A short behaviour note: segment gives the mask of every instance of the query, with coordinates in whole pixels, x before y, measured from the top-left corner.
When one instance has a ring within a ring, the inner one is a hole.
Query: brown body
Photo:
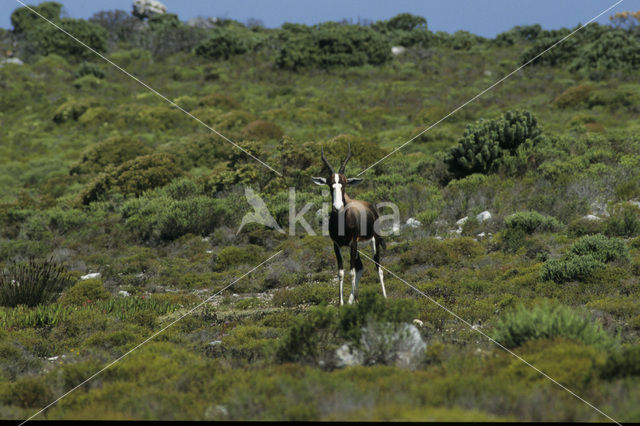
[[[332,190],[332,210],[329,216],[329,233],[334,245],[334,251],[337,259],[340,284],[340,303],[343,304],[343,283],[344,275],[343,262],[340,247],[350,246],[350,262],[352,278],[352,291],[348,303],[354,303],[357,293],[357,286],[363,271],[363,267],[358,250],[358,242],[372,242],[373,252],[373,259],[376,264],[384,296],[386,297],[382,270],[379,263],[380,249],[385,247],[383,239],[376,231],[376,222],[379,216],[374,206],[369,202],[352,199],[343,191],[346,186],[358,184],[362,179],[355,178],[347,179],[343,173],[346,164],[350,157],[350,146],[349,152],[338,173],[335,172],[322,153],[322,158],[331,174],[328,178],[313,177],[313,182],[319,185],[328,185]]]

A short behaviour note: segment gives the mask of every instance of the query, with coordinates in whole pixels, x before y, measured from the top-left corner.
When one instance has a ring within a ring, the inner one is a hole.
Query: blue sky
[[[426,17],[430,30],[453,32],[462,29],[489,38],[516,25],[540,24],[547,29],[573,26],[587,21],[615,2],[615,0],[367,0],[163,0],[169,12],[176,13],[183,20],[198,16],[214,16],[230,18],[245,22],[250,18],[260,19],[268,27],[278,27],[284,22],[312,24],[331,20],[352,19],[356,21],[360,18],[373,20],[386,19],[399,13],[407,12]],[[87,0],[57,0],[63,4],[68,15],[72,17],[87,18],[97,11],[104,10],[121,9],[130,12],[132,0],[91,1]],[[0,27],[10,28],[10,14],[20,4],[14,0],[0,0]],[[640,10],[640,0],[624,0],[620,5],[599,19],[599,23],[607,23],[609,15],[622,10]],[[27,4],[37,4],[41,1],[32,1]]]

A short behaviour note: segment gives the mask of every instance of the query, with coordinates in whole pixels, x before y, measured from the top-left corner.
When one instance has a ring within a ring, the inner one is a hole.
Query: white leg
[[[339,280],[340,300],[340,305],[344,305],[343,294],[343,287],[344,275],[344,271],[345,270],[341,269],[339,271]]]
[[[372,237],[371,241],[372,245],[373,253],[375,256],[376,252],[376,242],[375,237]]]
[[[353,304],[354,300],[355,300],[356,282],[356,271],[354,267],[352,270],[351,268],[352,284],[352,289],[348,302],[349,304]]]
[[[383,271],[381,267],[378,267],[378,272],[381,285],[382,289],[383,296],[386,298],[387,297],[385,288],[384,283],[383,275]]]

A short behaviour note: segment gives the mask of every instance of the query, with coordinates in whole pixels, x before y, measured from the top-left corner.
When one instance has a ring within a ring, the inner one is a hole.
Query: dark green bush
[[[229,246],[222,249],[215,257],[212,262],[214,270],[218,271],[223,270],[231,266],[238,265],[247,264],[251,265],[259,263],[263,256],[263,249],[259,246],[250,244],[242,247],[233,246]]]
[[[482,120],[473,125],[467,127],[462,138],[458,141],[458,145],[449,151],[445,160],[451,172],[458,178],[464,177],[474,173],[486,174],[497,170],[502,158],[515,155],[519,147],[526,143],[535,144],[541,140],[542,132],[538,125],[537,120],[530,112],[514,112],[508,111],[499,119],[486,121]]]
[[[301,67],[311,67],[330,68],[336,66],[358,66],[366,64],[378,65],[388,61],[391,57],[390,45],[381,34],[370,28],[357,25],[346,25],[330,22],[304,28],[283,26],[283,32],[281,33],[282,45],[276,60],[277,66],[284,68],[297,69]]]
[[[603,232],[603,221],[598,219],[583,218],[579,218],[574,220],[570,223],[568,228],[570,233],[577,236],[590,235],[598,234]]]
[[[151,16],[148,20],[148,26],[151,31],[162,31],[168,29],[174,30],[175,29],[182,25],[182,24],[177,15],[170,13],[163,14],[156,14]]]
[[[41,261],[31,258],[28,262],[10,263],[6,269],[0,273],[0,306],[14,307],[18,305],[25,305],[31,307],[41,304],[45,304],[56,298],[61,291],[71,284],[72,280],[65,267],[50,260]]]
[[[90,17],[89,21],[99,25],[106,29],[111,42],[130,41],[133,35],[136,31],[140,30],[143,24],[140,20],[132,16],[129,13],[122,10],[98,11]]]
[[[87,60],[95,58],[95,54],[85,47],[52,25],[47,24],[34,27],[28,34],[28,39],[34,46],[38,53],[45,55],[56,54],[66,58],[74,58],[77,60]],[[61,28],[98,52],[105,52],[107,47],[107,33],[104,28],[96,24],[80,19],[64,18],[57,22]]]
[[[555,218],[551,216],[546,216],[534,211],[530,211],[526,212],[518,212],[505,218],[505,225],[508,230],[521,230],[527,234],[532,234],[538,232],[553,232],[562,228],[562,224]]]
[[[150,154],[151,150],[140,140],[125,136],[118,136],[109,138],[90,146],[84,153],[78,165],[74,166],[71,170],[71,174],[82,173],[95,173],[103,171],[108,165],[118,166],[127,161],[132,160],[139,156]]]
[[[228,221],[231,216],[230,202],[225,199],[213,199],[202,195],[194,197],[190,197],[182,200],[175,200],[166,196],[150,198],[143,197],[138,199],[130,200],[123,205],[122,213],[128,227],[139,237],[146,240],[172,240],[188,233],[206,235],[214,231],[216,227],[221,225]]]
[[[61,297],[59,303],[66,305],[81,305],[109,298],[110,294],[104,287],[101,279],[87,279],[78,281],[76,284],[66,290]]]
[[[571,249],[571,253],[578,255],[578,256],[589,255],[598,261],[605,263],[616,261],[630,261],[630,256],[629,251],[623,240],[616,238],[609,238],[601,234],[584,236],[577,240]]]
[[[590,276],[595,270],[605,268],[605,264],[595,258],[591,255],[580,255],[570,254],[560,259],[553,259],[545,262],[540,272],[540,278],[543,280],[548,280],[560,283],[564,282],[584,279]]]
[[[231,110],[240,109],[241,106],[239,102],[230,96],[224,94],[217,93],[205,96],[199,99],[198,104],[201,106],[211,106],[222,109],[227,110]]]
[[[514,348],[520,346],[528,341],[538,339],[552,339],[559,337],[578,341],[584,344],[605,349],[609,349],[615,344],[615,340],[604,331],[599,323],[595,323],[585,316],[565,306],[544,304],[531,308],[521,307],[503,317],[495,326],[493,337],[507,348]]]
[[[338,313],[336,308],[332,306],[319,306],[311,308],[307,315],[297,317],[289,328],[277,352],[277,359],[281,362],[291,362],[308,363],[316,365],[330,358],[332,354],[327,354],[337,348],[337,327]]]
[[[268,121],[261,120],[257,120],[250,123],[242,130],[242,134],[244,138],[248,139],[259,140],[279,140],[283,135],[283,131],[275,124]]]
[[[607,217],[604,223],[604,233],[609,236],[626,237],[634,237],[640,235],[640,208],[634,205],[628,204],[622,204],[615,207],[608,218]]]
[[[628,345],[613,353],[609,356],[601,374],[603,378],[610,379],[628,376],[640,376],[640,345]]]
[[[618,70],[629,71],[637,69],[640,64],[640,42],[637,38],[626,32],[615,30],[610,30],[605,32],[599,37],[589,44],[582,46],[578,55],[571,65],[572,70],[586,69],[592,71],[604,72],[612,70]]]
[[[132,160],[127,161],[117,168],[113,175],[114,183],[123,194],[130,194],[141,195],[144,191],[165,185],[178,176],[182,175],[182,171],[177,166],[174,155],[158,153],[154,154],[139,156]]]
[[[72,120],[77,120],[91,107],[96,105],[97,103],[93,98],[85,98],[83,99],[76,99],[70,100],[64,103],[57,108],[54,114],[53,121],[59,124]]]
[[[210,59],[227,59],[233,56],[245,53],[253,47],[249,41],[236,32],[221,28],[216,28],[212,35],[206,40],[197,45],[194,50],[197,55]]]
[[[48,25],[42,18],[35,13],[25,7],[21,7],[14,10],[11,15],[11,22],[13,26],[13,30],[15,34],[27,33],[35,27],[43,24]],[[44,2],[36,6],[29,6],[34,10],[45,18],[53,21],[59,18],[63,5],[56,2]]]
[[[86,75],[91,75],[96,77],[100,79],[104,78],[104,73],[98,65],[93,63],[87,62],[82,62],[78,67],[75,73],[76,78],[82,77]]]

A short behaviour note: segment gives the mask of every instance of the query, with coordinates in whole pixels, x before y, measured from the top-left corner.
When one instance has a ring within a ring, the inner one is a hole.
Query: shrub
[[[214,231],[216,227],[226,222],[231,215],[230,201],[223,199],[214,199],[204,196],[189,197],[183,200],[175,200],[165,196],[153,198],[143,198],[130,200],[123,205],[122,214],[128,227],[142,239],[155,239],[172,240],[188,233],[206,235]]]
[[[414,15],[407,13],[402,13],[393,17],[387,21],[383,21],[382,23],[387,29],[392,30],[397,30],[410,31],[416,29],[427,29],[427,22],[425,18],[420,16]],[[378,22],[376,26],[379,26]]]
[[[140,20],[132,16],[128,13],[122,10],[115,10],[111,11],[102,11],[94,13],[89,19],[90,22],[100,25],[107,31],[110,41],[114,42],[130,40],[133,33],[142,27]]]
[[[12,262],[0,275],[0,306],[14,307],[18,305],[25,305],[31,307],[41,304],[47,303],[58,296],[58,293],[71,283],[71,278],[64,267],[49,260],[42,261],[31,259],[27,262],[20,263]]]
[[[622,204],[615,207],[608,218],[605,220],[604,227],[604,233],[609,236],[628,237],[634,237],[640,235],[640,210],[637,206],[629,204]]]
[[[319,24],[313,27],[284,26],[281,34],[282,44],[276,60],[277,66],[284,68],[297,69],[301,67],[313,67],[328,68],[338,66],[358,66],[367,64],[378,65],[388,61],[391,57],[390,45],[379,33],[370,28],[357,25],[346,25],[330,22]]]
[[[586,102],[591,94],[593,90],[593,86],[588,84],[582,84],[577,86],[571,87],[567,89],[555,98],[552,102],[553,104],[562,109],[570,107],[576,107]]]
[[[182,172],[176,165],[175,157],[169,154],[157,153],[159,154],[142,155],[126,162],[119,166],[113,175],[114,183],[123,194],[130,194],[141,195],[144,191],[165,185],[175,178],[181,176]]]
[[[82,62],[78,67],[75,73],[76,78],[82,77],[86,75],[91,75],[95,77],[100,79],[104,78],[104,73],[99,66],[93,63],[86,62]]]
[[[214,107],[222,109],[231,110],[240,108],[240,103],[233,98],[227,95],[217,93],[202,97],[197,103],[201,106]]]
[[[604,331],[599,323],[594,323],[586,317],[565,306],[544,304],[536,306],[530,309],[522,307],[504,316],[495,326],[493,337],[500,343],[508,348],[514,348],[520,346],[528,341],[538,339],[553,339],[557,337],[561,337],[582,342],[583,344],[605,349],[609,349],[615,344],[615,340]]]
[[[81,305],[86,303],[89,301],[94,302],[98,300],[103,300],[109,298],[110,294],[104,287],[101,279],[89,279],[78,281],[75,285],[67,289],[61,297],[59,302],[64,305]]]
[[[518,212],[505,218],[505,225],[508,230],[521,230],[527,234],[532,234],[538,232],[553,232],[562,228],[562,224],[554,217],[543,215],[535,211],[530,211],[528,212]]]
[[[38,15],[25,7],[21,7],[14,10],[11,15],[11,21],[14,33],[18,34],[27,33],[35,27],[44,24],[49,25]],[[63,5],[56,2],[44,2],[36,6],[29,6],[34,10],[41,15],[50,20],[56,20],[59,18]]]
[[[50,403],[54,396],[52,391],[47,384],[44,377],[38,377],[24,376],[16,380],[11,387],[10,404],[25,408],[39,408]]]
[[[292,362],[330,365],[334,350],[338,347],[336,340],[337,334],[337,323],[338,313],[336,308],[331,306],[319,306],[310,309],[307,315],[297,317],[287,331],[277,352],[276,357],[281,362]]]
[[[92,106],[96,106],[96,100],[89,98],[81,99],[71,100],[64,103],[57,108],[54,114],[53,121],[58,124],[66,122],[70,120],[76,120]]]
[[[577,240],[571,249],[571,253],[581,256],[588,255],[600,262],[607,263],[613,261],[630,261],[630,256],[629,251],[623,240],[616,238],[609,238],[601,234],[584,236]]]
[[[458,144],[449,151],[445,160],[451,172],[458,178],[464,177],[474,173],[481,173],[486,174],[496,170],[502,158],[515,155],[518,148],[526,143],[535,144],[541,140],[541,130],[538,126],[536,118],[530,112],[513,112],[509,111],[501,118],[496,120],[480,121],[473,125],[468,126]]]
[[[582,46],[578,55],[571,65],[571,70],[587,69],[602,72],[612,70],[621,70],[630,71],[636,69],[640,64],[640,41],[632,35],[624,31],[614,30],[609,30],[589,44]],[[592,78],[596,75],[592,74]]]
[[[224,28],[216,28],[208,39],[202,42],[195,47],[195,54],[210,59],[227,59],[233,56],[245,53],[253,47],[249,41],[235,32]]]
[[[573,234],[577,236],[590,235],[601,233],[603,230],[603,221],[598,219],[579,218],[572,221],[569,225],[569,231]]]
[[[229,246],[222,249],[215,257],[213,261],[213,269],[217,271],[223,270],[233,265],[252,264],[258,263],[263,256],[263,248],[251,244],[244,247]]]
[[[640,376],[640,345],[628,345],[612,353],[608,358],[606,363],[601,372],[602,377],[609,379],[628,376]]]
[[[244,138],[248,139],[259,140],[279,140],[283,135],[283,131],[275,124],[268,121],[258,120],[250,123],[242,130],[242,134]]]
[[[140,140],[124,136],[116,136],[104,140],[90,146],[84,153],[78,165],[74,166],[71,170],[71,174],[82,173],[94,173],[103,171],[108,165],[118,166],[127,161],[132,160],[139,156],[150,154],[151,150]]]
[[[93,59],[95,54],[85,47],[52,25],[47,24],[34,27],[28,34],[28,39],[35,47],[38,52],[43,55],[56,54],[68,58],[74,58],[78,60],[84,60]],[[96,24],[80,19],[64,18],[57,23],[61,28],[78,39],[98,52],[106,52],[107,33],[104,28]]]
[[[554,259],[546,261],[541,269],[540,276],[542,280],[549,280],[558,283],[588,278],[595,270],[605,268],[605,264],[595,258],[591,255],[580,255],[570,254],[561,259]]]

